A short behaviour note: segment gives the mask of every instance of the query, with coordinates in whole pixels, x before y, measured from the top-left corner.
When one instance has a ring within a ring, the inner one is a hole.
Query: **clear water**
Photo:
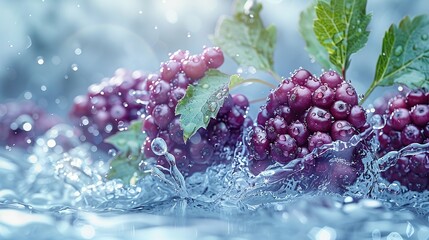
[[[286,166],[274,166],[256,177],[248,173],[246,162],[246,148],[244,143],[239,143],[235,152],[224,151],[231,164],[211,167],[204,173],[196,173],[185,180],[175,166],[174,158],[165,150],[162,142],[154,141],[153,147],[159,155],[165,155],[172,165],[170,169],[162,171],[155,166],[148,167],[152,174],[133,185],[129,187],[118,180],[106,180],[104,176],[109,165],[102,161],[110,156],[98,156],[91,145],[81,145],[72,129],[65,125],[57,125],[39,139],[30,153],[17,152],[14,148],[0,152],[0,239],[237,239],[291,239],[389,239],[429,239],[429,194],[408,191],[395,183],[388,184],[380,176],[380,172],[393,165],[399,156],[429,151],[429,144],[411,146],[398,152],[392,152],[379,160],[372,155],[378,144],[372,139],[375,131],[383,125],[382,119],[373,117],[372,128],[344,144],[336,143],[311,153],[317,155],[322,155],[329,151],[343,151],[365,140],[364,170],[354,185],[340,191],[330,188],[331,183],[327,179],[316,189],[310,191],[302,187],[297,180],[284,177],[301,172],[308,159],[300,159]]]

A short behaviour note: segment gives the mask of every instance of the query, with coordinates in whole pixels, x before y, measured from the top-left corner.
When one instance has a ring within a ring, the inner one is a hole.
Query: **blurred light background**
[[[81,0],[24,0],[20,1],[0,0],[0,102],[17,99],[30,98],[54,112],[67,112],[74,96],[85,93],[88,86],[92,83],[98,82],[104,77],[112,76],[115,70],[120,67],[132,70],[156,71],[160,63],[168,58],[168,54],[182,48],[198,54],[204,45],[212,45],[208,36],[213,33],[218,17],[224,14],[230,15],[232,2],[225,0],[128,0],[124,1],[104,0],[85,1]],[[391,23],[397,23],[406,15],[414,16],[429,12],[429,3],[425,0],[368,0],[368,12],[374,14],[370,26],[371,34],[366,48],[353,56],[348,75],[354,84],[359,94],[363,94],[372,81],[383,35]],[[262,0],[264,7],[262,15],[265,23],[277,25],[278,31],[278,39],[275,54],[275,69],[280,75],[289,76],[290,71],[302,66],[320,75],[321,70],[318,64],[311,61],[304,49],[304,43],[298,31],[299,14],[312,1],[294,0]],[[251,100],[266,96],[269,89],[262,90],[261,86],[253,86],[236,91],[246,91]],[[231,74],[241,68],[228,58],[221,70]],[[261,102],[252,105],[251,114],[255,114]],[[262,73],[256,73],[257,77],[270,78]],[[373,95],[385,90],[379,88]],[[243,75],[249,74],[244,68]]]

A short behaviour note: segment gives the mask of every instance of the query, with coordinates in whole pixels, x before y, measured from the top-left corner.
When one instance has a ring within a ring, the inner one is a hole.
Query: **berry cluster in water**
[[[164,156],[157,156],[152,152],[151,145],[152,140],[158,137],[164,139],[167,144],[168,151],[175,156],[178,168],[186,175],[199,171],[205,170],[208,166],[225,161],[225,157],[218,156],[228,148],[233,149],[239,139],[240,135],[245,124],[251,124],[246,121],[246,113],[249,106],[249,102],[245,96],[240,94],[228,96],[215,119],[211,119],[206,129],[199,129],[195,135],[185,142],[180,124],[180,116],[175,116],[175,109],[179,100],[183,98],[186,92],[187,87],[191,84],[197,84],[200,79],[204,77],[206,70],[218,68],[223,64],[224,60],[223,52],[218,47],[210,47],[204,49],[201,54],[192,55],[187,51],[179,50],[170,55],[169,60],[162,63],[159,74],[159,78],[150,85],[148,93],[149,102],[146,107],[146,116],[143,123],[143,129],[148,136],[144,144],[144,152],[146,157],[152,157],[156,158],[158,164],[165,167],[169,167],[168,163]]]
[[[378,139],[380,143],[380,149],[377,155],[382,156],[391,151],[399,150],[413,143],[419,143],[421,144],[429,142],[429,92],[423,89],[416,89],[409,92],[405,95],[397,95],[390,99],[384,107],[381,104],[376,110],[381,113],[385,114],[386,120],[386,125],[378,135]],[[429,190],[429,153],[423,153],[410,156],[405,156],[398,159],[396,165],[383,172],[382,176],[390,182],[397,181],[411,190],[418,191]]]
[[[73,105],[70,112],[71,118],[82,128],[85,138],[81,140],[87,140],[102,149],[108,149],[114,147],[104,142],[106,138],[127,127],[131,121],[139,118],[144,112],[144,107],[143,103],[147,100],[147,92],[151,83],[158,79],[158,76],[151,74],[147,75],[139,71],[129,72],[123,69],[118,69],[113,77],[104,79],[99,83],[90,85],[86,94],[75,97]]]
[[[267,102],[261,109],[257,117],[257,123],[252,132],[250,142],[251,171],[256,175],[275,162],[286,164],[297,158],[302,158],[316,148],[336,140],[347,141],[367,127],[365,110],[358,103],[358,97],[353,86],[347,82],[335,71],[326,71],[318,78],[305,69],[297,69],[290,78],[283,80],[281,84],[269,94]]]

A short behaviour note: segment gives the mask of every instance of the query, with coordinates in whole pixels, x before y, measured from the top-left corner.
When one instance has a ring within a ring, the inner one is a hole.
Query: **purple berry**
[[[400,131],[408,124],[411,122],[410,114],[408,110],[408,109],[403,108],[399,108],[399,109],[394,110],[394,112],[390,115],[391,125],[393,129]]]
[[[290,136],[287,134],[283,134],[285,135],[279,135],[271,146],[271,155],[273,159],[274,160],[280,163],[285,164],[296,158],[296,153],[297,147],[295,139],[294,139]]]
[[[366,124],[366,115],[365,111],[361,106],[357,105],[356,105],[351,108],[350,113],[347,120],[357,129],[358,129],[362,127]]]
[[[334,118],[339,120],[343,120],[347,119],[347,118],[350,113],[351,108],[349,104],[348,104],[343,101],[339,100],[339,101],[334,102],[330,109],[330,112]]]
[[[425,91],[422,89],[415,89],[411,91],[406,95],[406,96],[408,107],[411,108],[417,105],[418,104],[428,104],[427,97],[426,99]]]
[[[163,130],[167,128],[168,124],[173,120],[174,116],[174,112],[168,105],[164,104],[159,104],[161,105],[156,105],[151,115],[152,115],[155,121],[155,122],[159,127],[159,128]]]
[[[418,105],[414,105],[411,109],[410,115],[412,122],[416,125],[420,127],[425,126],[429,121],[429,105],[417,104]]]
[[[309,132],[305,124],[301,122],[297,121],[291,123],[288,128],[288,132],[287,132],[291,137],[295,139],[298,146],[302,146],[302,145],[306,144],[309,134]]]
[[[331,131],[331,136],[334,141],[338,140],[345,141],[349,141],[356,133],[355,129],[348,121],[342,120],[338,120],[333,123]]]
[[[403,145],[406,146],[413,143],[422,143],[423,141],[423,137],[421,133],[419,128],[412,124],[410,124],[406,126],[405,127],[401,132],[401,140]]]
[[[314,105],[318,107],[325,108],[329,108],[334,102],[335,98],[335,94],[334,90],[327,86],[323,85],[314,90],[314,91],[312,95],[312,100]]]
[[[195,55],[191,56],[187,59],[183,61],[182,66],[183,70],[187,76],[193,80],[195,80],[199,79],[203,77],[207,68],[206,62],[198,55]]]
[[[354,88],[351,84],[347,83],[343,83],[337,88],[335,98],[337,100],[341,100],[353,106],[358,104],[358,97],[356,92]]]
[[[315,148],[322,146],[322,145],[332,143],[332,138],[327,133],[317,132],[311,136],[309,137],[308,150],[311,151]]]
[[[305,110],[311,106],[311,91],[307,88],[303,86],[295,86],[291,91],[291,93],[288,99],[289,105],[292,111],[301,112],[305,111]]]
[[[304,69],[300,69],[295,71],[291,78],[292,82],[297,85],[304,86],[306,82],[309,77],[312,77],[312,74],[308,71]]]
[[[309,130],[313,132],[319,132],[317,131],[323,132],[327,132],[330,130],[332,123],[332,118],[331,114],[327,111],[323,109],[316,107],[311,107],[306,116],[306,122]]]
[[[320,76],[320,80],[322,84],[326,84],[329,87],[333,89],[335,89],[340,86],[343,82],[343,80],[339,74],[336,72],[331,70],[324,73]]]
[[[218,47],[207,47],[209,48],[205,48],[202,54],[208,68],[217,68],[221,66],[224,62],[224,56],[222,50]]]

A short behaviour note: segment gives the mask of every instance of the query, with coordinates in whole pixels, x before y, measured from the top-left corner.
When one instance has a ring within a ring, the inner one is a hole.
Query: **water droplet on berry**
[[[403,47],[401,46],[397,46],[395,49],[394,53],[396,56],[400,56],[401,55],[403,51]]]
[[[151,143],[151,148],[154,153],[159,156],[165,155],[167,152],[167,145],[164,139],[157,137]]]
[[[347,94],[351,96],[353,96],[355,94],[355,90],[351,87],[348,87],[346,90]]]

